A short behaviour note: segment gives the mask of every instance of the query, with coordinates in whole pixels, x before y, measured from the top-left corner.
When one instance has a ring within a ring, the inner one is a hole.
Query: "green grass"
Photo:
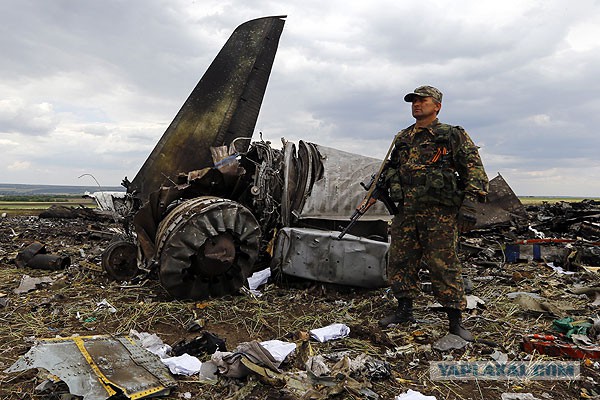
[[[569,197],[539,196],[519,196],[519,200],[520,200],[522,204],[527,205],[541,204],[545,202],[547,203],[568,202],[580,202],[586,199],[591,199],[598,200],[598,198],[582,197]]]
[[[0,215],[6,212],[7,216],[39,215],[40,212],[49,208],[53,205],[61,205],[71,207],[76,207],[80,205],[90,208],[93,208],[97,205],[93,199],[83,198],[80,196],[67,197],[69,196],[52,199],[48,199],[48,201],[28,201],[28,199],[10,200],[6,200],[4,197],[0,203]]]

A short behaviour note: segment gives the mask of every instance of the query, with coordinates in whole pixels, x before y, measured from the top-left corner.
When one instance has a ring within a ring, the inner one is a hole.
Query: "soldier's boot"
[[[393,313],[383,318],[378,322],[381,327],[386,327],[392,324],[399,324],[412,322],[416,321],[413,315],[413,300],[406,298],[399,298],[397,310]]]
[[[465,340],[471,342],[475,340],[472,334],[463,326],[462,327],[462,322],[461,311],[457,309],[449,308],[448,307],[447,312],[449,323],[449,333],[459,336]]]

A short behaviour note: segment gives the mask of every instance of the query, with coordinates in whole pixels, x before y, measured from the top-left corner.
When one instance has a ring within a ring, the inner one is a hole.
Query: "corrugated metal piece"
[[[158,190],[163,184],[170,186],[178,174],[212,166],[210,146],[230,145],[236,138],[251,138],[254,129],[285,21],[280,16],[262,18],[249,21],[239,26],[230,37],[197,85],[127,189],[129,193],[133,193],[145,200],[151,192]],[[238,150],[245,151],[250,143],[247,139],[239,142]]]
[[[364,181],[377,171],[382,161],[374,158],[358,155],[319,145],[311,144],[317,149],[322,165],[322,178],[314,180],[311,186],[305,194],[306,198],[301,209],[297,210],[299,219],[312,218],[317,218],[339,220],[347,220],[367,193],[359,183]],[[367,220],[384,220],[389,221],[392,217],[382,203],[378,202],[360,219]],[[291,163],[287,159],[285,163]]]
[[[337,233],[313,229],[297,228],[283,228],[278,233],[275,246],[272,264],[272,268],[280,268],[283,273],[293,276],[325,282],[369,288],[388,286],[386,268],[389,243],[371,240],[348,235],[342,240],[337,240]]]

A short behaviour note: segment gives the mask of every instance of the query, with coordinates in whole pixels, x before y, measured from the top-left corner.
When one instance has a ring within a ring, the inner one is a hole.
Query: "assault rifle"
[[[338,239],[341,239],[358,220],[363,215],[378,201],[382,201],[390,213],[390,214],[394,215],[398,213],[397,205],[390,199],[387,187],[385,181],[384,173],[388,167],[388,159],[394,147],[395,139],[394,139],[377,173],[373,175],[368,183],[360,182],[361,185],[367,192],[359,205],[358,205],[350,218],[350,222],[346,227],[341,229]]]
[[[337,238],[341,239],[358,220],[370,208],[378,201],[382,201],[390,213],[391,214],[397,214],[398,210],[396,204],[390,199],[387,188],[383,179],[382,174],[373,174],[368,183],[360,182],[361,186],[367,191],[367,193],[359,205],[358,205],[350,218],[350,223],[343,228]]]

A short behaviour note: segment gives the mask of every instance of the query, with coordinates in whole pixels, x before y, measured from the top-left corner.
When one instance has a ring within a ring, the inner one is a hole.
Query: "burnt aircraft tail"
[[[164,185],[170,187],[178,174],[213,166],[210,147],[228,145],[238,138],[251,138],[257,119],[284,24],[284,15],[251,20],[239,26],[232,34],[188,98],[147,159],[131,183],[128,184],[127,190],[143,200],[147,199],[149,194]],[[242,152],[246,150],[251,141],[243,139],[235,147]]]

